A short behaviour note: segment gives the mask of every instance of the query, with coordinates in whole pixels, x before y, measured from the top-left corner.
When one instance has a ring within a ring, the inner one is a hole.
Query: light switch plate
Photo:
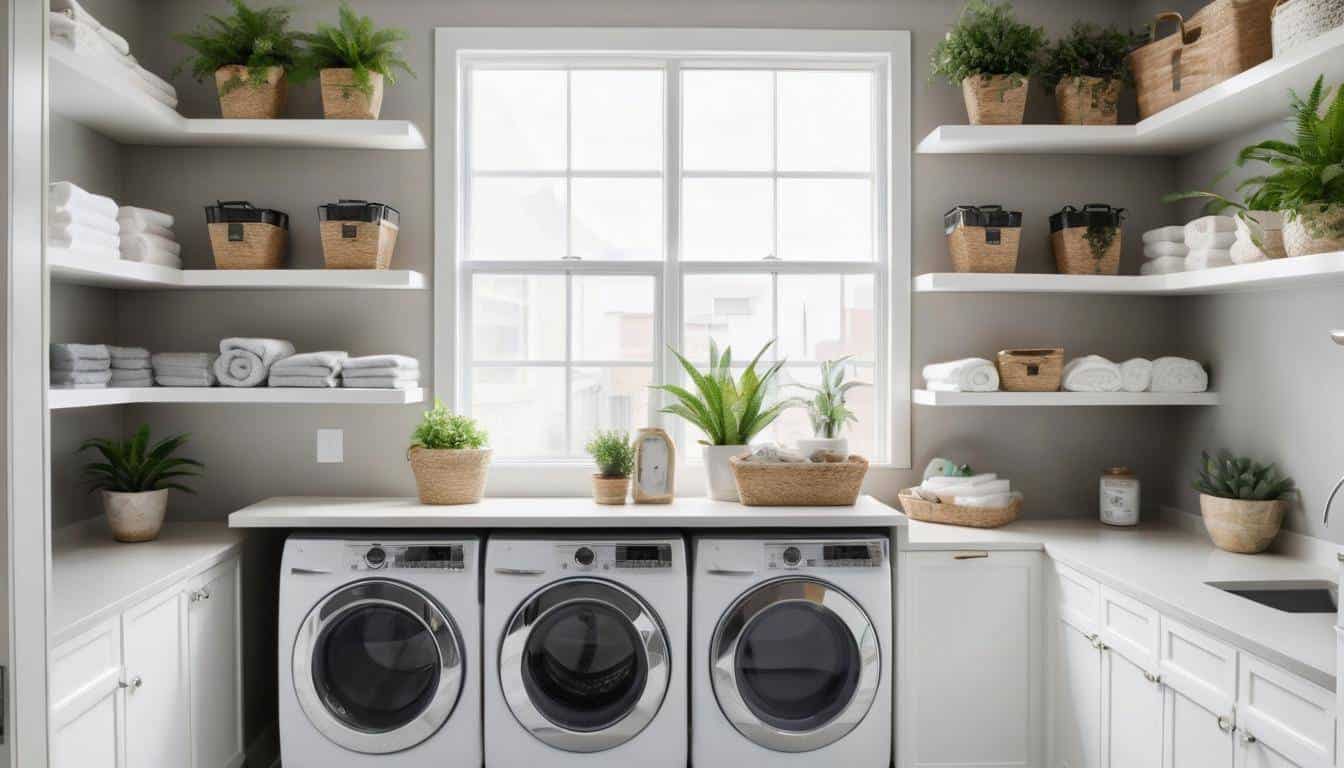
[[[316,463],[343,463],[343,429],[321,428],[316,432]]]

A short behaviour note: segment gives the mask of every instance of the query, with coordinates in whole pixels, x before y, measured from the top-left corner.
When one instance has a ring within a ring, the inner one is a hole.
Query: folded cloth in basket
[[[1192,360],[1176,357],[1163,357],[1153,361],[1153,370],[1150,390],[1154,392],[1179,393],[1195,393],[1208,391],[1208,374],[1200,363]]]
[[[1185,272],[1186,257],[1178,256],[1172,256],[1148,260],[1140,266],[1140,275],[1158,275]]]
[[[214,372],[222,385],[236,387],[255,387],[265,384],[272,365],[279,360],[294,354],[294,345],[288,341],[278,339],[230,337],[220,341],[220,357],[215,361]]]
[[[117,218],[117,203],[110,198],[88,192],[68,181],[52,182],[49,188],[49,205],[52,210],[84,215],[95,215],[113,219]]]
[[[268,379],[268,386],[273,387],[302,388],[331,388],[338,387],[340,383],[339,377],[333,374],[320,375],[303,375],[291,373],[281,373],[273,370]]]
[[[1185,271],[1195,271],[1228,266],[1232,264],[1230,251],[1222,249],[1200,249],[1192,250],[1185,260]]]
[[[1064,367],[1062,387],[1065,391],[1080,392],[1115,392],[1121,390],[1123,381],[1120,367],[1108,359],[1097,355],[1090,355],[1072,360]]]
[[[926,365],[922,372],[927,384],[933,389],[941,391],[989,392],[999,390],[1000,381],[998,371],[991,361],[981,358],[966,358],[959,360],[936,364]]]
[[[105,368],[101,370],[51,370],[50,375],[50,383],[57,386],[70,385],[82,385],[105,386],[111,380],[112,372]]]
[[[309,375],[321,376],[337,374],[342,370],[343,364],[348,357],[348,353],[341,351],[320,351],[296,354],[278,361],[272,367],[272,375],[279,374],[304,376]]]
[[[1143,358],[1134,358],[1119,364],[1122,378],[1122,389],[1127,392],[1136,393],[1148,390],[1151,383],[1153,365],[1151,361]]]
[[[82,210],[53,209],[48,215],[48,223],[51,230],[62,230],[73,225],[82,226],[115,237],[121,235],[121,228],[118,220]]]
[[[73,371],[105,370],[110,367],[110,354],[106,345],[96,344],[92,345],[67,343],[52,343],[49,349],[50,368],[54,370]]]
[[[1184,243],[1162,242],[1145,244],[1143,248],[1143,253],[1145,258],[1150,260],[1165,257],[1183,257],[1189,254],[1189,248]]]
[[[1146,245],[1165,242],[1170,243],[1183,243],[1185,238],[1185,226],[1173,225],[1158,228],[1145,232],[1142,236],[1142,242]]]
[[[1000,479],[989,482],[973,485],[956,486],[932,488],[923,485],[919,488],[926,493],[931,493],[945,500],[950,498],[979,497],[1003,493],[1008,493],[1011,489],[1010,481],[1006,479]]]
[[[156,210],[133,206],[121,206],[114,215],[124,224],[129,222],[139,225],[155,225],[166,228],[174,227],[175,220],[172,215]]]
[[[419,363],[417,359],[412,357],[394,354],[380,354],[357,357],[347,357],[342,364],[343,370],[362,369],[391,369],[411,371],[419,371]]]
[[[153,385],[153,373],[148,369],[115,369],[110,370],[110,382],[111,386],[128,387],[147,387]]]
[[[979,485],[997,480],[998,476],[994,473],[984,473],[969,477],[935,475],[927,478],[923,481],[921,487],[927,490],[935,490],[942,488]]]
[[[1019,492],[1012,492],[980,496],[959,496],[955,498],[956,506],[975,508],[1000,509],[1007,507],[1023,495]]]

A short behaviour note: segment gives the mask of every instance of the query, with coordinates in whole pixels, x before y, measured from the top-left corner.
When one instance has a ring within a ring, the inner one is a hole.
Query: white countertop
[[[1276,610],[1206,585],[1210,581],[1319,579],[1336,582],[1336,570],[1320,561],[1274,553],[1242,555],[1217,550],[1204,534],[1173,525],[1144,525],[1131,529],[1107,527],[1094,520],[1021,520],[1000,529],[982,530],[909,521],[901,546],[907,550],[1043,550],[1054,559],[1204,631],[1332,691],[1336,683],[1336,614],[1294,614]]]
[[[667,505],[627,504],[622,506],[598,505],[590,498],[486,498],[477,504],[445,506],[424,505],[411,498],[305,497],[275,497],[231,513],[228,524],[234,528],[709,528],[890,528],[906,524],[905,515],[869,496],[862,496],[852,507],[751,507],[699,497],[679,498]]]
[[[48,644],[55,647],[180,581],[202,572],[228,558],[240,548],[245,535],[220,523],[166,523],[156,541],[130,544],[115,541],[102,518],[58,529],[53,535],[51,633]]]

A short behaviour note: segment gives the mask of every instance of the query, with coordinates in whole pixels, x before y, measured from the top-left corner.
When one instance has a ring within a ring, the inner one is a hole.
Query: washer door
[[[722,617],[713,636],[710,653],[712,687],[722,712],[739,732],[758,745],[784,752],[806,752],[826,746],[843,737],[861,722],[875,698],[882,669],[877,634],[866,614],[849,596],[828,583],[805,577],[789,577],[763,583],[739,597]]]
[[[373,754],[386,754],[411,748],[433,735],[451,716],[463,687],[464,646],[456,625],[432,598],[407,584],[372,578],[347,585],[326,596],[306,617],[296,639],[292,656],[293,682],[301,707],[314,726],[329,740],[352,751]]]
[[[520,724],[544,743],[569,752],[595,752],[615,747],[635,737],[652,721],[661,707],[671,677],[666,634],[657,616],[638,596],[616,584],[598,579],[577,578],[558,582],[535,593],[516,610],[506,628],[500,647],[500,681],[507,704]]]

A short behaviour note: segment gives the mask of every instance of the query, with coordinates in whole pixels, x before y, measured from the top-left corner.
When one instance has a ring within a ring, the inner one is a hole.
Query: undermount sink
[[[1209,585],[1251,601],[1282,611],[1292,613],[1336,613],[1338,605],[1338,589],[1336,583],[1326,580],[1285,580],[1281,581],[1244,581],[1208,582]]]

